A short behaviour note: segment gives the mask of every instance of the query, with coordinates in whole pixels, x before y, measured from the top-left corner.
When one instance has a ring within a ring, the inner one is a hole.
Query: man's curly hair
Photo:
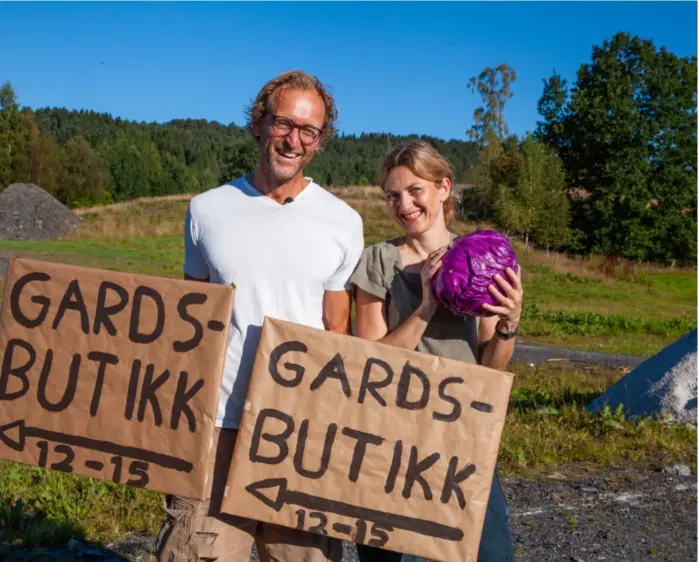
[[[299,70],[292,70],[281,74],[266,83],[250,106],[245,109],[246,117],[246,129],[257,138],[252,131],[252,123],[259,123],[267,113],[271,96],[277,91],[284,88],[307,90],[316,90],[323,100],[325,105],[325,120],[318,145],[322,148],[335,134],[335,127],[338,116],[338,111],[334,99],[327,86],[321,83],[316,77]]]

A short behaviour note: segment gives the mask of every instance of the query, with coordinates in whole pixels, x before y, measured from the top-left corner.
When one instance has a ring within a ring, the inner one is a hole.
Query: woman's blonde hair
[[[415,175],[428,181],[434,182],[438,186],[447,177],[453,185],[454,175],[452,167],[446,158],[439,153],[431,144],[420,140],[413,140],[404,142],[392,147],[382,162],[379,174],[379,185],[385,190],[385,183],[388,176],[393,169],[402,166],[407,168]],[[450,195],[443,204],[444,223],[448,226],[453,218],[455,211],[455,204],[453,199]]]

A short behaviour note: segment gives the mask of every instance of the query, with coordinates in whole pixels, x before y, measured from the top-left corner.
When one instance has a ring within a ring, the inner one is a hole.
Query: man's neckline
[[[284,202],[278,202],[267,195],[259,191],[248,179],[249,174],[244,174],[242,177],[242,181],[246,189],[251,191],[262,200],[273,206],[278,207],[284,206]],[[297,201],[306,197],[314,190],[316,185],[312,178],[304,175],[304,179],[308,181],[307,185],[301,190],[293,200]]]

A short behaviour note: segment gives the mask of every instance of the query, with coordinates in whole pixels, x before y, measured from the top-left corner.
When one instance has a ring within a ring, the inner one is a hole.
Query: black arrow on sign
[[[181,472],[190,472],[194,469],[192,464],[183,459],[138,448],[90,438],[62,433],[35,427],[25,426],[24,420],[18,420],[0,427],[0,440],[9,447],[20,452],[24,450],[26,437],[42,438],[51,441],[130,458],[137,459]]]
[[[323,512],[328,512],[343,516],[371,521],[395,528],[399,528],[408,531],[445,540],[458,541],[463,538],[463,530],[439,523],[401,515],[393,514],[315,496],[300,492],[287,489],[287,480],[282,478],[258,481],[247,486],[246,490],[266,505],[278,512],[286,504],[293,505]]]

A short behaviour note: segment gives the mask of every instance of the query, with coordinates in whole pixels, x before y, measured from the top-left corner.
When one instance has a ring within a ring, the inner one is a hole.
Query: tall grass
[[[578,312],[562,310],[541,311],[536,304],[524,305],[523,318],[523,330],[527,333],[538,335],[572,335],[589,336],[631,334],[637,334],[641,333],[661,336],[680,337],[696,327],[696,319],[689,317],[659,318],[651,318],[633,317],[625,315],[606,315],[589,312]]]

